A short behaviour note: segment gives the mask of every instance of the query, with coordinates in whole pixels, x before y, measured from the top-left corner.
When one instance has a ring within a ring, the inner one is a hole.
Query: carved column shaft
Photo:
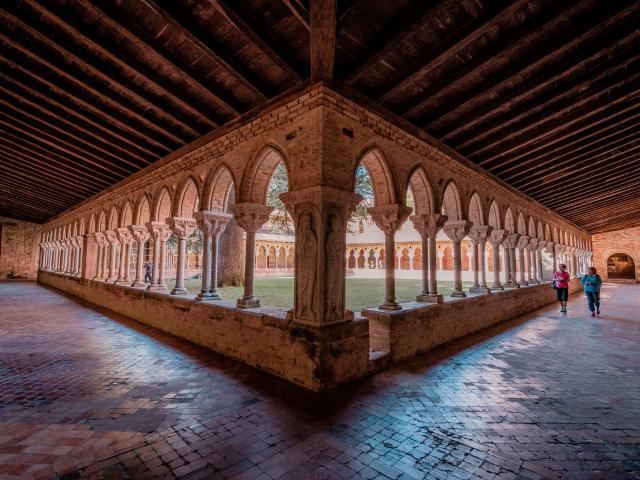
[[[423,292],[416,297],[417,301],[424,302],[441,303],[443,300],[442,295],[438,295],[437,282],[437,259],[436,238],[438,233],[442,228],[448,217],[440,214],[420,214],[411,216],[410,219],[421,237],[422,245],[422,254]]]
[[[199,227],[203,234],[202,288],[196,299],[201,301],[208,300],[219,300],[220,297],[217,291],[218,249],[219,237],[222,233],[233,216],[227,213],[210,211],[202,211],[194,214]]]
[[[450,221],[446,222],[443,228],[444,232],[453,241],[454,265],[454,288],[451,297],[466,297],[466,295],[462,288],[462,272],[461,249],[461,242],[468,233],[473,223],[465,220],[460,220],[458,221]]]
[[[490,291],[487,287],[486,282],[485,246],[487,238],[489,239],[493,231],[492,226],[472,226],[469,232],[469,236],[474,241],[474,286],[470,291],[477,293],[490,293]],[[481,279],[477,279],[479,275]]]
[[[164,222],[157,222],[147,222],[146,226],[154,243],[153,269],[152,272],[152,284],[147,287],[148,290],[161,292],[163,293],[167,291],[165,283],[164,274],[165,268],[166,242],[171,236],[172,232],[168,225]]]
[[[183,295],[188,293],[188,292],[184,285],[184,277],[185,261],[187,245],[187,240],[197,227],[195,219],[182,217],[171,217],[167,219],[170,227],[178,238],[178,255],[176,269],[176,280],[175,287],[170,291],[171,295]]]

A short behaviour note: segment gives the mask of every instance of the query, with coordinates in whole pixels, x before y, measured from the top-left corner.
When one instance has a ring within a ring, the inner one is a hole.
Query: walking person
[[[588,273],[581,278],[580,284],[584,286],[584,290],[587,297],[588,305],[591,312],[591,317],[596,317],[600,315],[600,290],[602,282],[601,278],[597,273],[594,267],[588,267]]]
[[[559,270],[554,272],[553,279],[553,286],[556,290],[557,298],[561,305],[561,313],[566,313],[567,309],[568,293],[570,276],[568,272],[565,264],[561,264],[558,266]]]
[[[152,278],[151,271],[152,273],[152,269],[151,264],[148,260],[145,264],[145,273],[144,282],[146,283],[150,283]]]

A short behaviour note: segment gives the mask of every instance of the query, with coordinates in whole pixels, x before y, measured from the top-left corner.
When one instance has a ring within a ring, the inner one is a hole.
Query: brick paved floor
[[[306,479],[431,479],[640,478],[640,286],[605,286],[602,319],[590,319],[582,296],[572,297],[568,316],[560,316],[555,305],[321,397],[316,396],[267,375],[109,313],[90,308],[51,290],[29,283],[0,283],[0,478],[212,478],[301,480]]]

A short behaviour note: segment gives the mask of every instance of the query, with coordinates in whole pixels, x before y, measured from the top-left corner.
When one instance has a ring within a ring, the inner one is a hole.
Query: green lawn
[[[347,278],[346,297],[347,308],[358,312],[364,308],[379,305],[384,299],[384,278]],[[260,277],[255,280],[255,287],[256,295],[261,301],[261,305],[286,309],[291,308],[293,301],[293,278],[267,277]],[[416,295],[420,290],[421,281],[417,279],[396,279],[396,296],[399,302],[403,302],[415,300]],[[220,294],[224,299],[233,300],[242,297],[243,287],[227,287],[219,290]],[[184,283],[190,293],[197,293],[201,286],[201,281],[197,279],[190,279]],[[448,295],[452,290],[452,282],[442,282],[438,282],[440,294]],[[469,288],[470,284],[462,284],[465,289]]]

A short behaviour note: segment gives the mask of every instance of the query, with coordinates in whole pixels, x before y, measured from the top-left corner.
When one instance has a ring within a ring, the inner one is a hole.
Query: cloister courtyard
[[[640,4],[634,0],[12,0],[0,5],[0,480],[151,479],[310,480],[605,480],[640,479]]]

